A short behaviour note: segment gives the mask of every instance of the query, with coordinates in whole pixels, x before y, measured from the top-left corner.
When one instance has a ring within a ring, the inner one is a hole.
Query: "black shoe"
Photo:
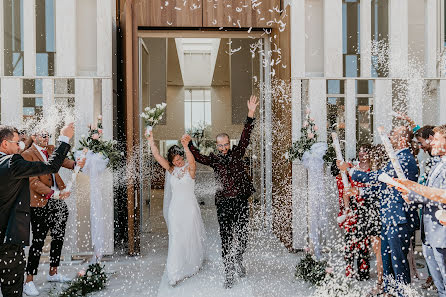
[[[236,266],[236,270],[237,274],[240,278],[244,278],[246,275],[246,269],[243,265],[242,262],[238,262]]]

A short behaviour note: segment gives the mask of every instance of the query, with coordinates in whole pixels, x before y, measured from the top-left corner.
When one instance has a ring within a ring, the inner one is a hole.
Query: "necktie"
[[[47,150],[45,149],[42,150],[42,151],[44,155],[45,155],[47,160],[49,159],[49,155]]]

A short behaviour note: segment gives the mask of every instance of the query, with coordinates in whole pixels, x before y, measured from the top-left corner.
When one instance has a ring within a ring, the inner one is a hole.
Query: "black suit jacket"
[[[62,142],[58,148],[49,159],[47,163],[41,162],[31,162],[24,160],[22,156],[17,154],[11,155],[0,155],[0,244],[7,243],[25,245],[29,245],[30,221],[30,200],[29,177],[54,173],[58,172],[70,149],[70,145]]]

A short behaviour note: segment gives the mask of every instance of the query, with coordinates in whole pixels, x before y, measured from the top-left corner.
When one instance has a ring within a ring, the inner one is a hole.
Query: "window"
[[[55,106],[58,114],[58,118],[62,120],[69,118],[75,114],[75,79],[54,79],[54,96]],[[55,130],[55,139],[59,138],[59,133],[65,122],[59,121]],[[74,143],[74,137],[70,139],[70,143],[73,147]]]
[[[55,25],[54,4],[54,0],[36,0],[36,72],[37,76],[53,76],[54,74],[55,39]]]
[[[185,89],[185,131],[189,130],[193,128],[198,128],[201,126],[211,125],[211,90],[202,88]]]
[[[327,80],[327,131],[329,136],[333,132],[337,132],[339,140],[345,140],[345,101],[344,80]]]
[[[360,5],[359,0],[344,0],[343,3],[343,77],[358,77],[360,68],[359,61],[360,63],[360,32],[360,17],[359,19],[360,11]]]
[[[356,139],[358,144],[363,143],[373,143],[373,80],[357,80],[356,83]]]
[[[7,76],[23,76],[24,70],[24,54],[23,50],[24,46],[23,43],[24,39],[23,20],[23,0],[3,0],[3,20],[4,30],[4,74]]]
[[[31,120],[35,121],[40,120],[43,114],[42,79],[23,79],[23,117],[24,121],[31,121]]]

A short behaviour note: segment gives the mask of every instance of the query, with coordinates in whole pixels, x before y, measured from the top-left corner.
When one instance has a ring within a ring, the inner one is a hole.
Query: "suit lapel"
[[[431,186],[440,174],[442,172],[442,168],[440,167],[443,167],[444,163],[440,161],[435,167],[432,171],[432,174],[429,180],[429,181],[428,185]]]
[[[31,147],[32,152],[35,154],[40,161],[45,162],[42,156],[38,150],[35,146],[34,143]]]

